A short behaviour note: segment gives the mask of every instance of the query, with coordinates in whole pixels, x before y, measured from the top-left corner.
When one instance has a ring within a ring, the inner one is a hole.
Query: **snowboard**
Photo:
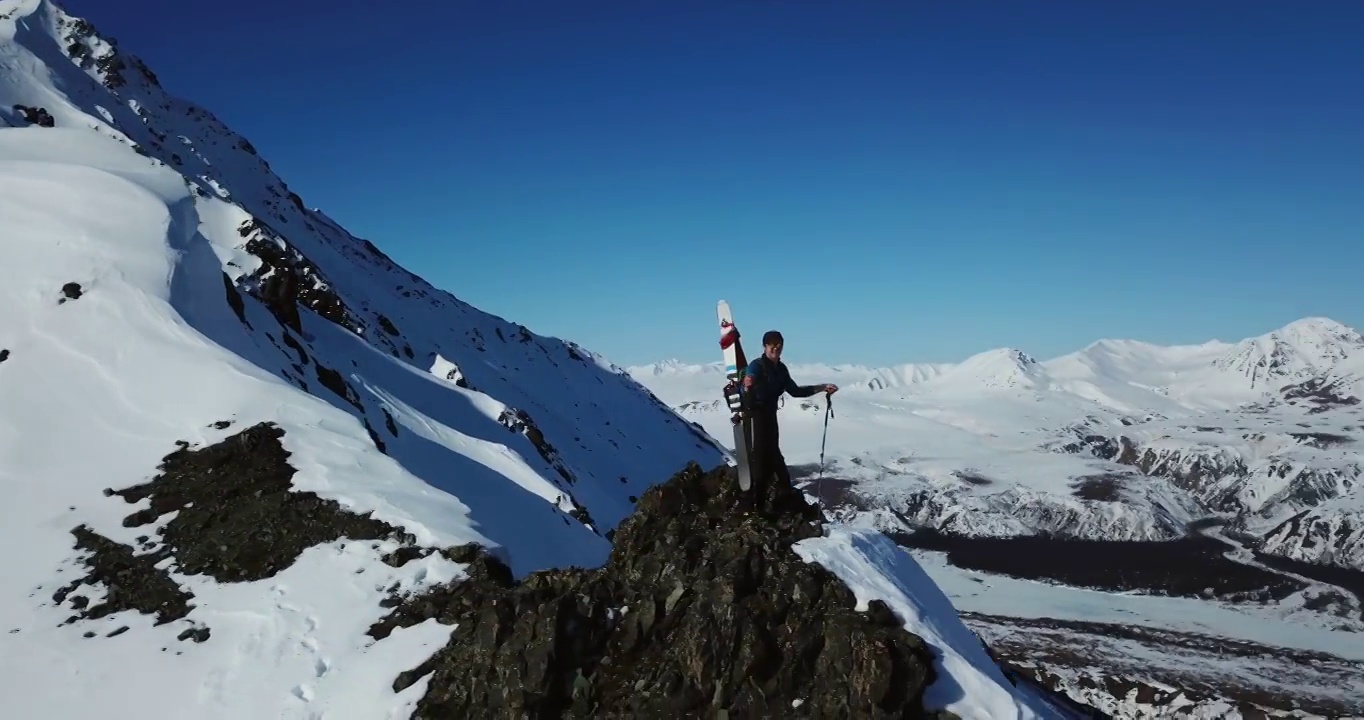
[[[716,306],[720,333],[720,339],[727,382],[723,390],[723,395],[732,414],[731,421],[734,431],[735,456],[740,489],[747,492],[751,486],[750,454],[751,450],[751,420],[743,413],[741,390],[747,363],[740,340],[740,334],[734,323],[732,311],[727,301],[721,299]]]

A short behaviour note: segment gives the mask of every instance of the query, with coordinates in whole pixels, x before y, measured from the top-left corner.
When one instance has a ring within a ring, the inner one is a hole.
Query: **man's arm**
[[[828,390],[828,385],[817,385],[797,386],[791,377],[787,368],[783,364],[784,388],[787,393],[794,397],[809,397],[819,392]]]
[[[755,381],[755,376],[761,369],[761,358],[755,358],[747,364],[744,372],[743,385],[746,390],[751,389]]]

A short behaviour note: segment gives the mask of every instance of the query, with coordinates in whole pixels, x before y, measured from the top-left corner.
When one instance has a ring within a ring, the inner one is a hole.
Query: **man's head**
[[[784,342],[781,333],[775,330],[769,330],[764,335],[762,339],[763,345],[763,354],[771,360],[779,362],[783,347]]]

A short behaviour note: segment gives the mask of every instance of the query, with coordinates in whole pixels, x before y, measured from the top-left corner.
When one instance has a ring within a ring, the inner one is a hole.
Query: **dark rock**
[[[74,300],[79,298],[83,295],[83,291],[81,285],[75,282],[68,282],[62,286],[61,291],[64,297],[59,300],[59,304],[70,300]]]
[[[126,82],[123,72],[127,67],[123,59],[114,48],[105,54],[95,59],[95,66],[102,73],[105,86],[112,90],[124,86]]]
[[[1101,473],[1078,477],[1071,484],[1074,496],[1080,499],[1102,502],[1120,502],[1122,485],[1130,478],[1124,475],[1115,473]]]
[[[319,381],[327,388],[353,406],[363,411],[363,406],[354,390],[346,383],[339,372],[315,362],[315,371]]]
[[[367,419],[363,419],[363,426],[376,448],[382,453],[388,455],[387,451],[386,444],[374,429]]]
[[[51,128],[55,126],[55,120],[47,109],[40,107],[31,107],[20,104],[15,104],[14,109],[26,122],[43,127]]]
[[[258,423],[213,445],[194,450],[183,447],[166,456],[160,468],[162,473],[148,483],[112,492],[133,504],[149,498],[151,507],[126,517],[123,524],[131,528],[153,522],[167,513],[178,513],[159,530],[163,546],[156,556],[144,556],[150,563],[172,554],[178,563],[177,572],[209,575],[220,581],[256,580],[269,577],[290,566],[305,549],[345,537],[356,539],[406,538],[402,530],[368,516],[345,511],[336,501],[322,499],[313,493],[294,491],[290,485],[295,470],[288,462],[289,454],[280,442],[284,431],[272,424]]]
[[[803,561],[789,548],[792,542],[819,534],[818,511],[790,489],[774,499],[785,510],[775,518],[739,515],[733,471],[722,466],[706,474],[693,464],[667,482],[647,490],[634,513],[615,530],[613,552],[603,568],[545,570],[514,583],[507,568],[477,547],[467,548],[463,557],[478,562],[470,577],[395,603],[393,611],[369,630],[376,639],[431,618],[457,626],[447,646],[396,679],[396,691],[429,674],[431,679],[413,714],[417,718],[454,717],[926,717],[921,694],[934,677],[932,652],[883,603],[859,613],[851,590],[823,567]]]
[[[101,618],[114,613],[130,610],[156,616],[156,625],[186,617],[192,607],[189,602],[194,596],[172,580],[166,570],[155,567],[165,556],[161,554],[137,555],[131,547],[116,542],[94,531],[84,524],[71,530],[76,539],[75,547],[87,553],[80,560],[87,569],[86,574],[57,590],[52,598],[59,606],[71,597],[70,607],[79,612],[63,625],[76,620]],[[105,587],[105,599],[91,603],[88,597],[70,596],[80,585],[94,585],[98,583]]]
[[[181,641],[188,640],[192,640],[197,643],[201,643],[207,641],[211,635],[210,629],[206,627],[199,627],[183,630],[176,638]]]
[[[510,408],[500,413],[499,422],[513,432],[520,432],[526,436],[543,459],[553,467],[562,478],[571,484],[575,484],[577,480],[569,471],[560,458],[557,450],[548,442],[543,433],[525,410]]]
[[[237,289],[230,277],[224,272],[222,276],[225,288],[226,299],[228,304],[240,322],[249,329],[251,328],[245,316],[245,311],[243,299]]]
[[[313,311],[321,317],[358,335],[363,335],[362,326],[318,268],[305,256],[259,219],[250,219],[238,228],[239,235],[247,239],[244,250],[261,260],[261,267],[247,279],[247,289],[271,310],[281,324],[301,334],[302,330],[298,310],[299,304]]]
[[[971,485],[984,486],[992,485],[994,481],[976,472],[970,471],[954,471],[953,474],[956,478]]]
[[[1349,378],[1338,378],[1314,377],[1300,383],[1286,386],[1279,391],[1288,404],[1309,406],[1308,414],[1317,414],[1336,408],[1358,405],[1361,399],[1348,394],[1345,386]]]
[[[0,349],[0,364],[7,360],[10,356],[10,350],[6,349]]]
[[[1333,433],[1319,432],[1304,432],[1300,433],[1289,433],[1298,443],[1321,449],[1329,448],[1352,443],[1353,439],[1349,437]]]
[[[285,332],[283,335],[283,342],[297,353],[299,358],[299,362],[306,365],[309,361],[308,356],[301,344],[289,333]]]

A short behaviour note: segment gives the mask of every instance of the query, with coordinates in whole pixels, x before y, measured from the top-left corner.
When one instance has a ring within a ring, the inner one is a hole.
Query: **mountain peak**
[[[976,388],[1002,388],[1035,387],[1043,373],[1040,363],[1030,354],[1012,347],[1002,347],[985,351],[972,356],[949,369],[933,381],[934,385],[953,387],[965,390]]]
[[[1326,344],[1348,347],[1364,347],[1364,337],[1355,329],[1327,317],[1309,316],[1292,322],[1268,334],[1288,339],[1296,344],[1305,345],[1315,344],[1320,345]]]
[[[1364,336],[1348,326],[1325,317],[1305,317],[1266,334],[1245,339],[1237,343],[1227,352],[1213,361],[1213,367],[1246,376],[1256,388],[1263,386],[1275,387],[1309,378],[1328,371],[1337,364],[1354,354],[1364,352]]]

